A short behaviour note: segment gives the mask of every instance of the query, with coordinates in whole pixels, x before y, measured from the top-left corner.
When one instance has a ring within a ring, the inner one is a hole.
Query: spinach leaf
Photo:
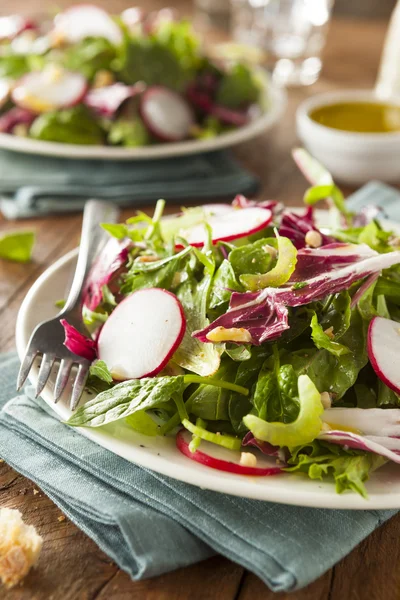
[[[315,312],[311,321],[311,337],[315,344],[318,349],[325,349],[332,354],[339,357],[345,354],[349,354],[350,352],[349,348],[335,341],[335,337],[332,330],[331,337],[325,332],[330,330],[324,330],[320,323],[318,322],[318,318]]]
[[[205,420],[225,420],[229,420],[228,405],[231,391],[223,388],[219,388],[213,385],[205,385],[199,386],[195,392],[190,396],[191,404],[190,412],[199,417]],[[212,379],[220,379],[228,381],[234,381],[237,368],[236,364],[226,360]]]
[[[98,145],[103,143],[104,137],[104,133],[96,118],[90,112],[84,105],[79,105],[74,107],[62,109],[56,111],[44,113],[37,117],[32,123],[29,134],[33,138],[46,141],[52,141],[65,143],[89,145]]]
[[[270,369],[271,360],[267,360],[259,375],[254,395],[253,402],[258,414],[260,418],[269,422],[278,422],[289,423],[295,421],[299,412],[297,377],[292,365],[287,364]]]
[[[210,293],[209,308],[216,308],[224,304],[229,302],[232,291],[243,291],[242,286],[238,283],[231,263],[225,259],[218,268],[213,279]]]
[[[271,264],[277,253],[276,250],[277,245],[276,238],[263,238],[250,244],[243,245],[233,249],[229,255],[229,261],[237,277],[243,274],[260,274],[265,273],[271,268]]]
[[[98,427],[129,416],[140,410],[146,410],[157,407],[167,402],[175,395],[182,397],[184,386],[183,376],[174,376],[176,377],[145,378],[138,380],[128,380],[116,385],[112,388],[101,392],[97,397],[80,407],[70,418],[67,423],[71,426]]]

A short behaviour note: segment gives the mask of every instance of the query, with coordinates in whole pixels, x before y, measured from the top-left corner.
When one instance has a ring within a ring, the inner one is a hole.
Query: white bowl
[[[364,101],[376,102],[380,101],[373,90],[347,90],[319,94],[308,99],[299,106],[296,117],[297,123],[297,132],[300,139],[309,152],[329,170],[334,178],[344,183],[358,185],[365,183],[373,179],[377,179],[386,182],[400,182],[400,132],[380,133],[369,133],[351,132],[335,129],[319,124],[310,118],[310,112],[316,108],[341,102],[349,102]],[[400,98],[390,99],[390,104],[400,106]]]

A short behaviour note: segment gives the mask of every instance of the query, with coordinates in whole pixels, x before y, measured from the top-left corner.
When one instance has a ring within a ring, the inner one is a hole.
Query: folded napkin
[[[127,161],[79,160],[23,154],[0,150],[0,210],[7,219],[24,218],[80,210],[88,198],[111,199],[122,207],[140,205],[162,198],[167,200],[210,199],[221,197],[232,197],[238,193],[254,193],[259,185],[258,179],[239,165],[228,151],[224,151],[154,160]]]
[[[12,399],[19,362],[14,354],[0,356],[0,456],[18,471],[37,483],[71,520],[96,542],[117,564],[135,579],[154,576],[198,561],[218,552],[254,572],[274,591],[291,590],[305,586],[325,572],[396,511],[351,511],[304,508],[239,498],[201,489],[136,466],[97,445],[61,423],[50,408],[42,401],[33,400],[31,391],[28,387],[23,394]],[[375,193],[367,186],[366,200],[379,204],[382,187],[375,184]],[[400,193],[384,185],[384,197],[397,198],[397,216],[400,221]],[[395,203],[393,199],[390,217],[395,218]]]

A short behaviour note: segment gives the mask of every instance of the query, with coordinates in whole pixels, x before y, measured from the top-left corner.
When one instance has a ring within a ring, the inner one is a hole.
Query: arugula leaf
[[[96,360],[90,367],[89,371],[90,375],[98,378],[108,384],[113,383],[113,379],[105,362],[101,360]]]
[[[118,51],[115,45],[105,38],[101,37],[88,37],[66,48],[60,58],[64,67],[70,70],[81,72],[87,79],[92,80],[97,72],[101,70],[112,71],[118,66],[117,59],[118,55]]]
[[[244,345],[235,346],[234,344],[226,344],[225,349],[225,353],[234,361],[240,362],[250,360],[252,356],[250,348]]]
[[[218,88],[216,98],[216,102],[233,109],[240,109],[258,101],[260,94],[260,88],[250,68],[243,64],[235,64],[228,72],[223,75]]]
[[[277,244],[276,238],[263,238],[252,243],[237,247],[232,250],[229,255],[229,261],[237,277],[244,274],[262,274],[267,272],[271,267],[272,257],[275,257]]]
[[[324,330],[332,326],[335,339],[336,340],[340,339],[346,332],[349,329],[351,320],[351,298],[347,290],[345,291],[330,297],[327,304],[323,306],[322,311],[319,315],[319,321]]]
[[[335,337],[330,338],[328,334],[324,330],[318,320],[317,314],[315,312],[311,320],[311,337],[315,344],[318,349],[325,349],[332,354],[338,357],[350,353],[349,348],[335,341],[334,342]]]
[[[213,279],[210,293],[209,308],[216,308],[230,301],[231,291],[243,291],[242,286],[237,281],[231,262],[225,259],[223,261],[217,270]]]
[[[174,361],[183,368],[202,376],[208,376],[213,374],[218,370],[220,363],[220,357],[223,350],[223,346],[216,344],[201,343],[197,338],[192,337],[193,332],[201,329],[208,325],[208,320],[206,316],[207,301],[212,278],[207,273],[199,283],[192,277],[180,285],[176,293],[177,296],[183,306],[186,318],[186,331],[182,341],[174,356]]]
[[[138,147],[150,144],[151,142],[151,137],[142,120],[138,117],[134,118],[120,118],[113,122],[112,123],[108,133],[107,140],[112,145],[120,145],[126,147]]]
[[[112,388],[100,393],[97,397],[80,407],[70,418],[67,422],[68,425],[75,427],[81,426],[86,427],[98,427],[129,416],[140,410],[146,410],[157,407],[167,402],[176,394],[182,396],[184,388],[184,381],[183,376],[174,376],[176,377],[146,378],[138,380],[128,380],[116,385]]]
[[[179,282],[179,274],[186,278],[184,271],[184,266],[191,251],[190,246],[180,252],[152,263],[140,263],[134,262],[130,270],[125,276],[121,290],[124,294],[128,294],[140,289],[156,287],[166,289],[172,289],[174,278],[178,277]]]
[[[384,253],[392,251],[393,249],[388,242],[393,232],[383,230],[377,221],[371,221],[369,224],[362,228],[358,237],[358,243],[365,243],[373,249],[380,253]]]
[[[316,185],[307,190],[304,196],[304,202],[309,205],[313,205],[322,200],[330,198],[338,211],[345,216],[349,224],[352,214],[347,208],[343,194],[339,188],[333,183],[330,184]]]
[[[340,494],[347,490],[358,492],[362,497],[368,498],[364,483],[369,477],[370,473],[385,463],[386,459],[373,453],[356,451],[325,442],[314,441],[313,443],[293,449],[291,458],[287,461],[291,466],[285,469],[288,472],[301,472],[306,474],[312,479],[318,479],[322,480],[327,477],[333,477],[336,484],[336,492]]]
[[[228,407],[231,391],[223,388],[219,388],[213,385],[204,384],[199,386],[195,392],[190,397],[190,412],[199,417],[205,420],[229,420]],[[230,361],[225,361],[213,378],[229,381],[234,381],[237,367],[238,366]]]
[[[19,78],[30,70],[30,66],[28,58],[26,56],[17,54],[6,54],[1,56],[0,65],[0,77],[5,78],[17,79]]]
[[[35,240],[35,233],[30,231],[16,231],[18,232],[4,233],[0,238],[0,258],[16,262],[26,263],[30,261]]]
[[[240,276],[239,280],[248,290],[255,291],[265,288],[269,286],[278,287],[287,282],[295,269],[297,261],[297,251],[290,239],[283,236],[279,236],[276,231],[277,239],[277,244],[278,256],[276,264],[271,270],[263,274],[245,274]]]
[[[384,406],[399,407],[400,405],[400,396],[397,394],[379,379],[378,380],[378,391],[376,401],[376,405],[380,407]]]

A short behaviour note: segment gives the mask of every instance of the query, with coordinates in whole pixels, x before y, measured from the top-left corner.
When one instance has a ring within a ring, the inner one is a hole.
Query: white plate
[[[333,483],[312,481],[302,476],[285,474],[271,477],[247,477],[218,471],[199,464],[183,456],[176,448],[174,439],[143,436],[133,431],[122,420],[99,429],[78,428],[79,432],[100,445],[132,462],[176,479],[204,488],[239,496],[263,500],[304,506],[349,509],[375,509],[400,508],[400,466],[392,464],[386,465],[375,473],[367,484],[369,500],[365,500],[355,493],[336,494]],[[33,285],[22,304],[17,318],[16,335],[17,348],[19,356],[23,356],[32,330],[38,322],[53,317],[57,312],[54,303],[57,299],[64,297],[76,259],[77,249],[63,257],[43,273]],[[52,401],[52,391],[55,379],[53,372],[50,381],[43,394],[43,398],[64,421],[72,414],[68,407],[70,388],[66,390],[63,398],[56,406]],[[36,385],[39,367],[35,364],[31,371],[30,380]],[[326,211],[317,211],[320,225],[326,224]],[[390,227],[400,232],[400,226],[391,224]]]
[[[233,131],[221,134],[211,139],[182,141],[184,142],[158,144],[153,146],[146,146],[135,148],[129,148],[89,145],[66,144],[55,142],[50,142],[21,137],[10,134],[0,133],[0,148],[31,154],[45,155],[68,158],[115,160],[130,160],[153,159],[212,151],[233,146],[253,138],[270,128],[279,120],[286,106],[286,94],[284,90],[273,85],[264,74],[260,80],[264,82],[262,103],[269,107],[263,113],[248,124]]]

